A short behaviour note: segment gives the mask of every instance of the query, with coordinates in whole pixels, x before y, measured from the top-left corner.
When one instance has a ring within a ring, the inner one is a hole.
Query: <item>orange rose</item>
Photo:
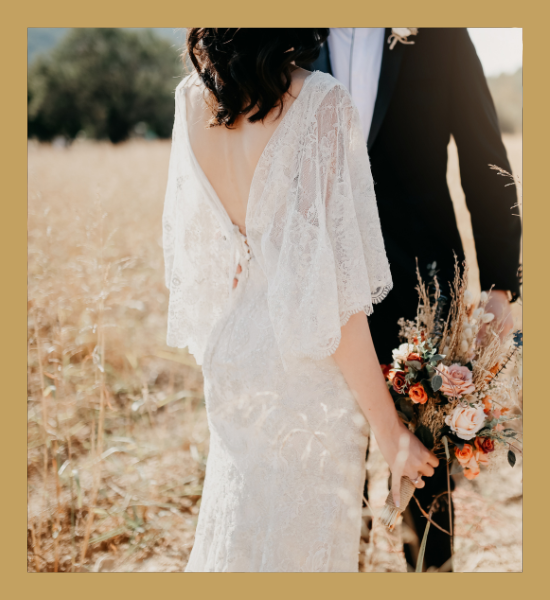
[[[409,389],[409,396],[411,400],[415,403],[420,404],[425,404],[428,398],[428,396],[422,384],[418,383],[413,385]]]
[[[396,371],[394,376],[392,380],[393,382],[393,386],[394,390],[398,393],[404,393],[407,389],[408,385],[405,379],[405,374],[400,371]]]
[[[472,456],[470,460],[464,467],[464,475],[467,479],[472,480],[476,478],[480,473],[480,468],[474,456]]]
[[[410,353],[409,353],[406,359],[408,361],[417,361],[421,363],[422,363],[422,358],[418,353],[412,352]]]
[[[387,379],[388,379],[390,374],[391,366],[391,365],[382,364],[380,365],[384,378]]]
[[[463,448],[461,449],[457,447],[455,449],[455,455],[459,463],[463,466],[467,465],[473,456],[473,450],[472,446],[468,444],[464,444]]]

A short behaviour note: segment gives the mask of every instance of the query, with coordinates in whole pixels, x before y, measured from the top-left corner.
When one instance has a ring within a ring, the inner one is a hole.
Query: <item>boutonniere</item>
[[[392,32],[388,40],[389,45],[390,43],[390,50],[392,50],[398,42],[409,45],[416,43],[413,40],[409,41],[408,38],[411,35],[418,35],[418,28],[392,28]]]

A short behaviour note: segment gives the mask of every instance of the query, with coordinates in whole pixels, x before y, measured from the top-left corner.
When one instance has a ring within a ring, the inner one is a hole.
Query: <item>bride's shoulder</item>
[[[290,90],[292,94],[293,88],[299,91],[303,87],[307,87],[313,94],[326,92],[333,88],[336,90],[340,90],[346,94],[348,93],[345,87],[336,79],[330,74],[320,71],[308,71],[302,68],[297,68],[292,74],[291,88]]]
[[[193,101],[197,95],[201,87],[201,83],[196,71],[192,71],[192,72],[183,78],[179,83],[176,88],[175,93],[176,99],[180,97],[186,96],[189,102]]]
[[[327,73],[319,71],[313,71],[308,78],[309,83],[308,87],[311,98],[311,105],[314,110],[326,108],[331,108],[336,105],[343,106],[353,105],[353,101],[349,92],[338,80],[331,75]]]

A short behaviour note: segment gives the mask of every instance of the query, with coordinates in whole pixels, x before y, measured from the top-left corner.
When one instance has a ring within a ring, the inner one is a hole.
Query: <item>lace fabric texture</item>
[[[195,543],[187,571],[356,571],[368,425],[331,355],[339,344],[342,326],[354,312],[370,313],[391,289],[391,277],[384,249],[368,156],[357,111],[347,91],[330,76],[316,71],[307,78],[297,99],[287,111],[261,156],[252,181],[246,217],[247,243],[231,221],[193,155],[187,132],[185,102],[188,79],[176,89],[176,112],[163,222],[166,282],[170,290],[167,344],[189,349],[203,368],[207,414],[212,439]],[[231,287],[237,264],[244,268],[236,290]]]
[[[299,95],[282,120],[261,156],[251,185],[246,221],[248,243],[267,277],[269,305],[281,355],[286,359],[298,357],[322,358],[334,352],[340,340],[340,329],[352,313],[362,311],[371,315],[373,304],[385,298],[392,285],[381,232],[368,154],[362,137],[359,115],[348,92],[330,75],[316,71],[307,78]],[[187,132],[185,105],[187,78],[176,89],[176,114],[163,222],[166,282],[170,290],[167,344],[176,347],[188,347],[200,364],[210,332],[228,302],[240,243],[228,216],[193,155]]]

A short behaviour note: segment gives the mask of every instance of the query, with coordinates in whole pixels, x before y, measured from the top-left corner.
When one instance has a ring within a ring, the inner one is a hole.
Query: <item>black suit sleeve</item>
[[[505,187],[509,180],[497,175],[488,165],[493,164],[512,172],[501,137],[497,116],[480,61],[466,29],[456,29],[455,36],[451,91],[451,131],[458,148],[461,180],[468,208],[470,212],[480,274],[481,290],[487,290],[493,285],[495,289],[509,290],[515,298],[519,292],[519,281],[518,274],[521,237],[521,224],[517,208],[513,208],[517,201],[517,191],[515,186]]]

